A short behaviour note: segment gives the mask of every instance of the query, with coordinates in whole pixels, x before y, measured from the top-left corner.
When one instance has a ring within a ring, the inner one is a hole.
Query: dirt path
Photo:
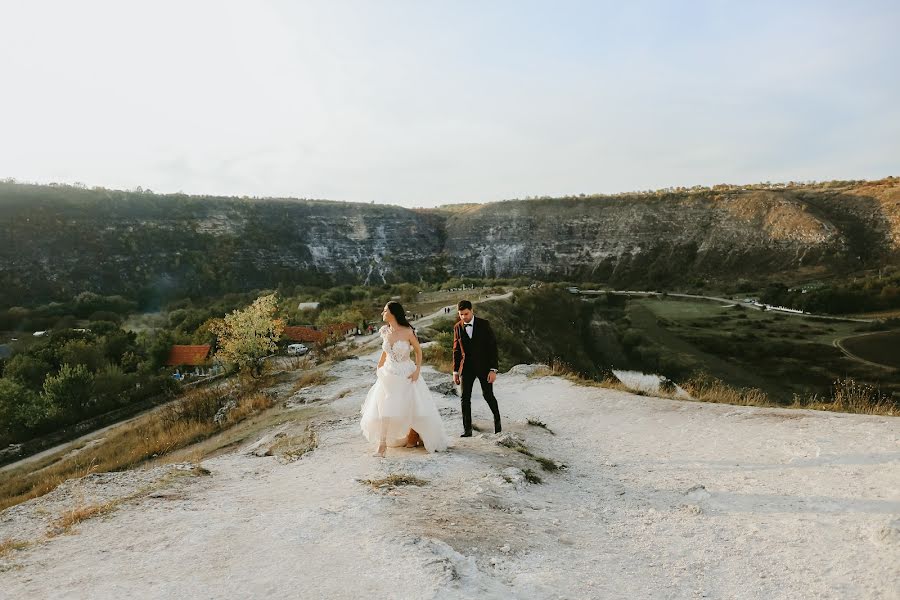
[[[896,598],[900,576],[900,421],[893,418],[679,402],[581,386],[553,377],[530,379],[521,370],[500,376],[497,387],[506,432],[458,440],[449,452],[429,456],[420,450],[390,449],[386,460],[375,459],[359,432],[358,409],[372,380],[377,352],[333,366],[334,379],[316,394],[327,400],[314,423],[320,447],[292,464],[252,454],[253,443],[204,463],[210,475],[178,478],[108,514],[80,524],[73,533],[0,558],[0,598],[251,598],[704,598]],[[0,540],[32,535],[74,497],[69,488],[0,513]],[[132,490],[136,473],[120,473],[82,484],[82,494]],[[436,395],[448,432],[454,435],[460,427],[457,398]],[[394,474],[415,475],[424,486],[374,487],[363,482]],[[510,447],[518,444],[565,469],[544,471],[536,460]],[[473,404],[476,424],[489,425],[487,406],[477,398]],[[432,385],[447,379],[427,368],[423,375]],[[553,432],[526,424],[527,417],[542,420]],[[541,484],[525,481],[525,470],[542,478]]]
[[[418,329],[424,327],[431,325],[435,320],[442,318],[457,319],[455,305],[447,305],[452,310],[448,313],[441,308],[412,322],[412,325]],[[354,341],[354,345],[364,349],[373,346],[375,342],[380,341],[379,333],[375,333],[370,335],[357,337]],[[511,298],[514,292],[512,291],[503,294],[493,295],[473,302],[474,308],[477,313],[477,305],[481,303]]]
[[[891,366],[867,360],[849,351],[843,344],[844,341],[851,338],[855,338],[888,333],[885,331],[876,331],[856,335],[846,336],[833,340],[833,345],[837,348],[846,356],[851,359],[861,363],[881,369],[891,371],[897,370]]]
[[[702,295],[698,295],[681,293],[666,293],[664,296],[678,298],[698,299],[724,303],[728,308],[736,304],[750,309],[763,310],[762,306],[755,304],[726,298]],[[769,309],[772,313],[790,316],[864,323],[871,323],[875,319],[868,319],[853,317],[840,317],[836,316],[807,313],[800,313],[783,311],[776,309]],[[660,297],[665,294],[651,291],[615,290],[606,291],[582,290],[578,293],[592,295],[608,293],[620,295],[632,295],[650,297]]]

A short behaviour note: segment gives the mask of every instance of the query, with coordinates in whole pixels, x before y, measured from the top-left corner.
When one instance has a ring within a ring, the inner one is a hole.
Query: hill
[[[517,200],[430,210],[316,200],[221,198],[0,182],[0,305],[13,306],[68,299],[83,291],[125,296],[151,308],[165,298],[218,294],[301,284],[441,281],[451,277],[533,277],[538,279],[595,281],[609,284],[682,287],[705,281],[761,283],[778,276],[788,280],[845,273],[900,262],[900,179],[888,178],[880,181],[781,186],[724,186],[619,195]]]

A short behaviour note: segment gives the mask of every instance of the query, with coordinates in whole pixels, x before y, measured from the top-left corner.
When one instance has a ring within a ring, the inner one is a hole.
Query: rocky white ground
[[[253,445],[203,463],[208,476],[180,476],[177,465],[130,473],[97,475],[69,484],[46,497],[0,512],[0,539],[39,539],[52,519],[74,503],[136,495],[109,514],[81,523],[71,532],[0,558],[0,598],[761,598],[900,598],[900,419],[702,404],[645,397],[605,389],[580,387],[556,377],[528,378],[523,367],[500,377],[497,390],[507,431],[458,441],[449,452],[429,456],[420,450],[392,449],[379,461],[359,434],[357,412],[373,375],[376,354],[340,363],[331,369],[337,378],[315,394],[329,406],[327,416],[314,417],[320,447],[293,463],[253,454]],[[374,488],[359,481],[407,473],[427,480],[427,485]],[[435,395],[453,438],[461,427],[456,397]],[[567,466],[559,472],[544,472],[535,460],[497,442],[523,442],[531,452]],[[488,426],[487,407],[475,398],[476,422]],[[524,482],[522,469],[532,469],[544,483]],[[530,416],[545,422],[554,433],[525,423]],[[427,372],[429,383],[446,382],[446,376]]]

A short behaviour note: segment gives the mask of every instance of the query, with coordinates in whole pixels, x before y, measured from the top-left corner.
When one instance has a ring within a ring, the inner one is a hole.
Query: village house
[[[207,345],[173,345],[170,350],[166,365],[170,367],[175,367],[176,371],[172,376],[177,380],[182,380],[186,377],[204,377],[218,373],[220,369],[217,365],[210,365],[209,358],[211,346]]]
[[[319,328],[308,326],[285,326],[283,333],[283,337],[292,342],[296,342],[320,344],[330,335],[337,335],[342,338],[357,333],[357,327],[354,323],[345,322]]]

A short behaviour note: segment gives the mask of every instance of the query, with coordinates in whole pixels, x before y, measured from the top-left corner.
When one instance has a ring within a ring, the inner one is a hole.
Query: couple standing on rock
[[[398,302],[391,301],[383,308],[382,317],[386,324],[379,331],[382,338],[382,352],[376,371],[376,382],[369,391],[362,407],[361,429],[367,440],[379,442],[375,456],[384,458],[387,446],[415,447],[422,444],[427,451],[441,451],[447,448],[448,440],[442,421],[428,387],[419,376],[422,362],[422,351],[413,328],[406,319],[404,310]],[[471,301],[463,300],[457,304],[459,319],[453,330],[453,384],[462,386],[461,402],[463,425],[463,437],[472,437],[471,395],[475,380],[479,381],[485,399],[493,414],[495,433],[502,431],[498,403],[492,391],[498,369],[498,356],[496,339],[488,321],[475,317]],[[415,362],[409,358],[412,351],[415,355]]]

